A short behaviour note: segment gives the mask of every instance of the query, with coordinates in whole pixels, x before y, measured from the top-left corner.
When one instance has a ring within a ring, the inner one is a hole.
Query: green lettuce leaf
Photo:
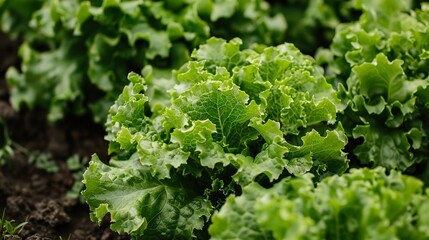
[[[133,72],[128,75],[130,81],[109,111],[107,124],[109,151],[112,156],[111,165],[112,172],[123,172],[137,184],[143,184],[138,169],[143,168],[146,178],[186,186],[191,183],[196,192],[183,192],[184,199],[192,199],[198,196],[216,209],[223,205],[228,194],[239,194],[244,187],[255,182],[271,184],[291,175],[302,175],[311,171],[318,181],[330,175],[342,173],[348,168],[348,161],[343,151],[347,141],[344,131],[335,120],[339,102],[335,92],[323,76],[312,58],[304,55],[291,44],[285,44],[274,47],[257,46],[253,49],[241,49],[242,40],[238,39],[228,41],[213,37],[191,55],[194,59],[170,74],[146,67],[144,74],[149,80]],[[279,116],[269,106],[274,97],[290,100],[292,106]],[[93,198],[99,198],[115,190],[111,189],[101,192],[95,187],[99,184],[108,186],[108,182],[87,185],[87,191],[91,192]],[[175,83],[160,87],[170,94],[155,95],[152,87],[158,80],[163,81],[169,79]],[[130,228],[123,231],[135,236],[134,228],[140,229],[140,225],[130,224]],[[127,215],[120,215],[115,221],[127,221]],[[91,210],[95,211],[99,206],[90,200]],[[96,174],[101,168],[89,167]],[[128,162],[139,165],[131,168]],[[153,230],[163,233],[159,227]],[[150,230],[142,228],[143,234]],[[126,189],[128,182],[121,186]],[[285,130],[294,127],[295,131]],[[140,210],[145,212],[146,205]]]
[[[100,161],[97,156],[93,156],[90,166],[84,175],[84,183],[87,188],[82,193],[92,210],[91,219],[100,223],[106,214],[110,213],[112,223],[111,228],[119,233],[128,233],[135,237],[166,239],[189,239],[196,236],[194,231],[202,229],[211,212],[211,206],[209,202],[198,196],[197,192],[190,187],[191,182],[183,186],[184,182],[176,178],[160,181],[152,176],[148,168],[141,165],[137,159],[127,161],[111,162],[111,166],[107,166]]]
[[[15,109],[20,109],[24,104],[31,109],[41,105],[49,106],[48,120],[54,121],[63,118],[65,114],[63,110],[66,107],[72,107],[76,113],[83,113],[83,100],[80,93],[86,79],[85,74],[85,57],[81,55],[82,43],[79,39],[64,40],[62,46],[55,51],[39,54],[30,45],[24,44],[20,47],[19,53],[25,66],[20,74],[16,68],[10,68],[6,75],[8,84],[12,86],[10,102]],[[69,100],[73,100],[74,104],[69,106]],[[29,83],[27,79],[33,79]]]
[[[23,48],[31,48],[33,62],[23,56],[20,70],[15,69],[8,79],[12,92],[12,97],[15,107],[26,105],[31,108],[40,107],[48,110],[52,121],[58,120],[68,113],[81,114],[90,110],[96,122],[105,122],[107,114],[107,106],[112,105],[117,96],[127,83],[126,74],[131,71],[138,72],[144,67],[152,66],[155,71],[170,71],[187,62],[193,49],[213,35],[228,38],[233,34],[244,39],[245,44],[249,45],[256,42],[268,44],[282,42],[281,37],[274,40],[268,36],[275,35],[281,36],[286,27],[284,16],[271,17],[269,5],[262,0],[227,2],[229,1],[209,1],[205,3],[201,1],[159,1],[149,0],[121,1],[106,0],[96,1],[80,0],[60,1],[54,0],[32,1],[21,8],[10,0],[0,2],[0,22],[5,31],[25,36]],[[151,81],[147,87],[164,90],[161,82]],[[230,23],[239,23],[239,27],[225,28],[224,20]],[[27,88],[22,86],[33,86],[35,81],[44,86]],[[61,100],[51,101],[49,100],[61,95]],[[43,75],[49,76],[44,84]],[[41,75],[39,68],[46,70]],[[206,17],[207,12],[214,17]],[[272,21],[278,24],[265,24]],[[210,6],[204,10],[205,4]],[[216,31],[221,28],[226,31]],[[229,12],[224,12],[225,7]]]
[[[347,161],[345,155],[342,151],[347,143],[347,139],[341,127],[339,127],[335,130],[326,132],[326,136],[321,136],[317,131],[313,130],[309,132],[304,136],[302,138],[302,146],[296,146],[288,143],[289,152],[286,155],[286,159],[290,159],[286,167],[289,172],[296,174],[302,174],[309,171],[309,169],[301,169],[303,165],[308,167],[308,161],[310,161],[310,166],[317,176],[330,175],[344,172],[348,167]]]
[[[220,210],[215,212],[212,218],[213,222],[209,228],[209,232],[213,239],[239,239],[243,238],[250,239],[391,239],[424,239],[428,237],[426,215],[424,211],[427,207],[428,195],[424,191],[422,182],[412,177],[393,171],[386,175],[384,168],[368,169],[353,169],[348,173],[341,176],[334,176],[326,178],[315,186],[310,175],[292,179],[285,179],[270,188],[264,188],[256,183],[250,184],[244,188],[242,196],[230,196]]]
[[[183,92],[179,97],[173,101],[173,107],[176,107],[187,114],[191,120],[210,120],[216,127],[216,131],[213,136],[215,140],[228,148],[230,152],[234,152],[234,149],[239,149],[249,141],[255,139],[258,135],[257,131],[248,126],[251,118],[260,116],[261,114],[257,105],[255,102],[248,103],[248,96],[231,82],[226,81],[222,82],[212,81],[207,82],[195,85],[187,91]]]
[[[319,60],[319,64],[326,64],[326,78],[337,87],[344,111],[339,117],[351,141],[349,148],[352,154],[356,156],[361,165],[368,166],[381,166],[391,169],[418,171],[416,164],[428,161],[425,145],[428,141],[427,111],[429,107],[426,103],[429,83],[429,76],[426,70],[429,65],[429,61],[425,56],[428,46],[428,12],[427,7],[412,9],[419,1],[389,1],[385,0],[371,1],[363,0],[355,3],[363,11],[358,21],[342,24],[337,28],[335,36],[329,50],[322,51]]]
[[[410,167],[414,162],[412,153],[410,150],[411,146],[408,140],[407,134],[402,131],[394,129],[390,129],[383,126],[365,125],[357,125],[353,131],[353,137],[357,138],[362,137],[364,138],[364,144],[357,146],[354,152],[359,158],[363,164],[370,164],[376,166],[383,166],[387,168],[394,169],[404,170]]]
[[[264,194],[267,190],[255,183],[251,183],[243,191],[243,195],[239,197],[229,196],[226,200],[224,205],[221,210],[212,217],[212,223],[209,228],[209,232],[212,240],[231,239],[273,239],[270,233],[262,231],[254,219],[254,205],[258,198]]]
[[[375,58],[373,63],[364,63],[353,68],[359,81],[360,86],[359,93],[363,95],[367,99],[375,99],[378,97],[382,97],[390,104],[396,101],[400,102],[404,102],[412,97],[418,90],[418,88],[426,88],[429,83],[424,80],[419,80],[407,81],[405,75],[401,66],[403,62],[400,60],[396,59],[391,63],[384,54],[378,54]],[[406,114],[407,112],[402,113]]]

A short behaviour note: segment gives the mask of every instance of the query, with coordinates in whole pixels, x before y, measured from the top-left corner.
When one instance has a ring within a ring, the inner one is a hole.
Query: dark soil
[[[74,183],[73,173],[67,168],[66,159],[76,153],[81,157],[90,157],[93,153],[97,153],[101,159],[107,160],[107,143],[103,139],[105,134],[102,127],[93,124],[90,117],[72,117],[57,123],[48,123],[44,112],[40,110],[22,110],[17,112],[9,105],[9,93],[5,79],[5,73],[8,67],[14,65],[19,67],[19,60],[17,56],[18,43],[7,38],[4,34],[0,33],[0,116],[6,123],[9,135],[14,143],[14,154],[9,164],[0,167],[0,213],[6,208],[6,220],[15,220],[14,225],[23,222],[28,222],[15,239],[129,239],[129,236],[120,236],[110,231],[108,219],[99,226],[89,220],[89,208],[77,199],[66,198],[66,193],[70,190]],[[34,164],[28,164],[28,156],[37,152],[50,154],[59,168],[58,172],[50,173],[44,170],[36,168]],[[0,139],[0,143],[4,142],[4,139]],[[5,138],[1,134],[0,138]]]

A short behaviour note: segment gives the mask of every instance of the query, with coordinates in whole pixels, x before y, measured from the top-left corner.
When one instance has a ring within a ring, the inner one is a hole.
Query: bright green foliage
[[[175,233],[188,239],[194,229],[201,229],[204,223],[200,216],[209,218],[212,211],[221,205],[228,194],[238,192],[243,187],[253,182],[270,182],[288,176],[312,172],[319,180],[329,175],[345,172],[349,164],[342,150],[347,141],[341,125],[335,125],[338,100],[335,92],[321,74],[313,59],[302,54],[292,44],[285,44],[275,47],[258,46],[253,49],[240,50],[241,40],[236,38],[228,42],[218,38],[211,38],[192,53],[192,60],[170,75],[170,80],[176,83],[169,91],[168,102],[150,94],[162,81],[157,81],[149,74],[152,83],[147,85],[142,77],[134,73],[129,74],[130,82],[111,109],[107,124],[110,153],[114,156],[108,167],[94,157],[84,177],[86,189],[83,193],[92,211],[92,219],[100,221],[107,212],[112,213],[112,229],[121,232],[127,232],[136,237],[165,233],[165,238],[171,239]],[[170,207],[160,208],[162,201],[150,202],[164,191],[169,193],[162,197],[177,210],[177,214],[154,221],[154,225],[149,226],[152,214],[164,216]],[[182,223],[183,208],[190,208],[187,225]]]
[[[211,211],[211,206],[209,202],[198,195],[198,191],[193,193],[192,182],[188,182],[180,176],[173,176],[169,179],[161,180],[152,176],[150,169],[142,165],[138,158],[134,158],[127,161],[111,161],[111,166],[104,165],[98,158],[94,156],[84,176],[86,187],[84,193],[87,203],[92,207],[91,220],[101,222],[106,213],[110,213],[112,222],[111,229],[120,233],[126,232],[134,236],[144,236],[151,239],[189,239],[194,236],[193,229],[202,229],[205,222],[203,216],[208,217]]]
[[[358,22],[339,25],[330,50],[321,51],[319,57],[320,63],[326,63],[328,80],[337,85],[344,107],[344,115],[340,117],[342,123],[350,137],[360,139],[354,147],[354,153],[362,164],[372,166],[383,166],[390,169],[406,170],[420,162],[428,160],[429,130],[427,123],[428,116],[429,82],[429,59],[427,55],[429,48],[429,12],[426,4],[420,9],[410,10],[411,2],[407,1],[395,1],[380,0],[376,1],[361,1],[363,13]]]
[[[212,239],[360,239],[427,239],[429,235],[429,222],[426,216],[429,205],[429,196],[423,191],[423,183],[415,178],[403,175],[395,170],[386,175],[384,168],[364,169],[353,169],[345,175],[329,177],[314,185],[311,175],[290,179],[284,179],[267,190],[256,183],[250,184],[244,188],[242,196],[232,196],[228,197],[224,206],[211,217],[213,222],[209,229]]]
[[[213,35],[227,38],[242,37],[247,45],[255,42],[267,44],[280,43],[286,27],[283,15],[270,16],[270,9],[268,4],[262,0],[243,1],[199,0],[166,1],[126,0],[101,0],[97,1],[77,0],[62,1],[54,0],[44,0],[22,8],[29,12],[10,17],[12,11],[19,10],[12,1],[5,1],[0,7],[0,15],[4,11],[2,22],[6,31],[13,31],[14,21],[27,31],[24,43],[20,50],[22,65],[20,70],[13,68],[9,70],[7,77],[12,90],[11,101],[15,109],[25,104],[31,108],[40,106],[49,110],[49,120],[62,119],[67,112],[81,114],[91,108],[96,121],[104,121],[109,107],[126,83],[126,76],[129,71],[140,71],[143,66],[152,65],[157,69],[168,69],[180,66],[189,59],[189,51]]]
[[[0,19],[2,30],[25,39],[20,54],[22,65],[20,71],[12,67],[7,77],[12,90],[11,101],[16,110],[25,105],[31,108],[42,107],[48,110],[50,120],[62,119],[66,113],[82,114],[90,108],[96,121],[103,122],[110,106],[126,82],[126,74],[130,71],[139,71],[143,66],[154,65],[156,71],[178,67],[189,59],[189,51],[212,36],[227,38],[241,37],[246,47],[253,43],[258,43],[270,45],[282,43],[285,39],[296,44],[307,53],[314,52],[316,48],[332,38],[332,33],[326,33],[323,43],[319,43],[320,35],[317,29],[333,29],[341,19],[352,19],[352,3],[348,1],[341,3],[340,11],[335,10],[338,4],[336,1],[315,0],[285,3],[273,1],[271,7],[265,0],[182,0],[178,1],[108,0],[89,1],[85,0],[60,1],[56,0],[2,0],[0,4]],[[289,20],[289,27],[287,33],[285,17]]]
[[[22,59],[21,69],[12,68],[8,73],[7,78],[12,89],[11,101],[16,110],[25,105],[31,108],[40,107],[48,110],[50,120],[62,119],[66,113],[81,114],[90,109],[96,122],[103,122],[107,114],[107,110],[126,83],[126,74],[131,71],[140,71],[143,66],[153,65],[155,72],[178,67],[189,60],[189,51],[213,36],[229,39],[236,37],[242,38],[246,47],[254,43],[273,45],[287,41],[297,44],[305,53],[313,53],[320,45],[325,46],[332,37],[333,28],[341,21],[350,20],[355,18],[353,1],[318,0],[281,2],[272,1],[272,7],[265,0],[182,0],[178,1],[110,0],[71,0],[67,1],[51,0],[2,0],[0,4],[0,19],[3,31],[25,38],[19,54]],[[324,29],[324,36],[320,42],[320,29]],[[285,17],[289,23],[287,32]]]

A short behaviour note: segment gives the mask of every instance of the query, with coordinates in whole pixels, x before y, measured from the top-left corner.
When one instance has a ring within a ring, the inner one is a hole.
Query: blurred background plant
[[[10,158],[11,159],[13,155],[12,142],[9,136],[7,128],[5,123],[3,119],[0,118],[0,167],[10,162]]]
[[[0,234],[1,240],[4,240],[9,239],[16,234],[18,234],[23,228],[27,223],[28,222],[23,222],[15,226],[14,225],[14,220],[7,220],[5,219],[6,215],[6,209],[3,209],[3,212],[0,221]]]

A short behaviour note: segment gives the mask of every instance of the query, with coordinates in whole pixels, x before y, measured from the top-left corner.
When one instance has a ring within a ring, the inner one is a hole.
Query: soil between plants
[[[109,230],[109,220],[107,219],[99,226],[89,220],[89,208],[78,200],[66,198],[66,193],[70,190],[74,183],[73,173],[67,168],[66,160],[75,153],[82,157],[89,157],[96,152],[102,160],[107,161],[107,143],[103,140],[105,133],[102,127],[93,123],[89,116],[77,117],[70,117],[56,123],[49,123],[46,118],[46,112],[37,109],[31,111],[26,109],[16,112],[9,103],[9,92],[5,78],[6,69],[10,66],[19,66],[19,59],[17,55],[19,43],[11,40],[4,34],[0,32],[0,116],[6,123],[9,135],[16,145],[23,147],[26,151],[51,154],[59,170],[54,173],[49,173],[28,163],[28,154],[23,151],[17,151],[16,146],[10,164],[0,167],[0,211],[6,210],[6,219],[15,221],[15,225],[25,221],[28,222],[15,239],[30,239],[35,240],[62,239],[129,239],[129,236],[121,236]]]

